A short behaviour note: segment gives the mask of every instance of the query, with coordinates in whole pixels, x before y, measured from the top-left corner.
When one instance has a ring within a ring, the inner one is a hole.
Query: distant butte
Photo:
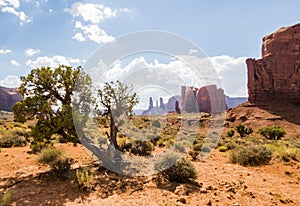
[[[248,86],[249,102],[254,103],[265,103],[269,101],[273,101],[286,102],[296,104],[300,104],[300,24],[288,27],[284,27],[271,34],[264,37],[262,47],[262,58],[256,60],[252,58],[246,60],[248,71]]]

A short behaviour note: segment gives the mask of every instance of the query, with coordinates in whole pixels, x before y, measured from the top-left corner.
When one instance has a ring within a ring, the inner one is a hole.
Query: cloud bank
[[[100,44],[103,43],[114,42],[115,38],[107,33],[104,29],[99,26],[99,24],[103,23],[105,20],[115,18],[117,17],[118,13],[123,12],[129,12],[128,8],[113,9],[102,4],[90,3],[74,2],[70,8],[66,8],[64,11],[70,14],[75,22],[75,29],[76,33],[71,37],[79,42],[83,42],[87,40],[90,40]]]

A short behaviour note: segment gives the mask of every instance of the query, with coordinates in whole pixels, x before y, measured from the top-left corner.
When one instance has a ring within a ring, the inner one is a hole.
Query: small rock
[[[231,206],[239,206],[239,203],[233,203],[233,205]]]
[[[180,195],[180,196],[184,195],[188,195],[189,193],[189,192],[188,188],[184,185],[180,185],[176,187],[174,192],[176,195]]]
[[[210,199],[206,205],[208,206],[212,206],[212,201]]]
[[[207,189],[205,190],[211,190],[215,189],[211,186],[209,186],[205,188]]]
[[[177,202],[182,202],[180,203],[186,204],[186,199],[182,197],[178,199]]]
[[[208,191],[206,189],[202,188],[200,189],[200,193],[207,193]]]

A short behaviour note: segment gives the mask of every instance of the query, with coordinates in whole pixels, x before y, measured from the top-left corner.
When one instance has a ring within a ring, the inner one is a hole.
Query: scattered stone
[[[206,205],[208,206],[212,206],[212,201],[210,199]]]
[[[207,186],[206,189],[207,190],[214,190],[214,188],[210,185],[211,186]]]
[[[188,195],[189,193],[189,189],[184,185],[180,185],[176,187],[174,192],[175,194],[180,196],[184,195]]]
[[[201,188],[200,191],[200,193],[207,193],[208,192],[205,188]]]
[[[184,197],[180,197],[177,201],[178,202],[182,202],[180,203],[186,204],[186,199]]]

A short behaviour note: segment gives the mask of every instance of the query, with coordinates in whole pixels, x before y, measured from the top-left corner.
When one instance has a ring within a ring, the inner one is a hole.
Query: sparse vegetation
[[[235,133],[236,132],[232,129],[228,131],[227,132],[227,136],[229,137],[233,137]]]
[[[9,190],[6,190],[2,196],[0,204],[1,206],[5,206],[10,205],[11,202],[13,197],[13,191],[11,189],[7,189]]]
[[[92,189],[93,185],[94,177],[90,169],[88,168],[80,168],[76,170],[76,178],[78,185],[81,190],[88,191]]]
[[[27,143],[24,137],[18,136],[15,136],[11,137],[4,137],[0,138],[0,148],[8,148],[12,147],[25,146]]]
[[[61,158],[62,154],[62,151],[57,149],[53,147],[47,147],[43,149],[42,149],[40,153],[38,155],[38,162],[45,164],[53,163],[54,162]]]
[[[286,133],[284,129],[282,127],[278,126],[265,126],[267,127],[263,127],[258,130],[258,133],[262,135],[264,137],[271,140],[278,140],[282,138]]]
[[[218,148],[220,152],[225,152],[229,149],[225,146],[221,146]]]
[[[267,144],[266,147],[273,151],[273,153],[275,157],[280,159],[284,161],[285,162],[289,162],[290,160],[299,161],[300,161],[300,148],[288,147],[285,145],[279,145]]]
[[[182,182],[188,182],[189,180],[193,180],[197,178],[197,174],[195,168],[192,163],[188,160],[184,158],[178,158],[178,156],[170,154],[166,154],[161,160],[156,162],[154,166],[155,170],[159,172],[159,174],[160,174],[166,177],[171,181]]]
[[[263,146],[257,145],[252,145],[248,146],[240,146],[231,151],[231,162],[233,163],[237,163],[244,166],[255,166],[264,165],[269,163],[272,157],[272,153],[271,150]]]
[[[236,126],[236,130],[239,135],[241,136],[239,137],[244,137],[252,133],[253,133],[253,129],[250,127],[248,128],[241,124],[240,124]]]
[[[67,173],[70,171],[72,163],[73,163],[73,159],[68,158],[64,157],[62,157],[50,163],[51,169],[52,172],[59,178],[65,178]]]

